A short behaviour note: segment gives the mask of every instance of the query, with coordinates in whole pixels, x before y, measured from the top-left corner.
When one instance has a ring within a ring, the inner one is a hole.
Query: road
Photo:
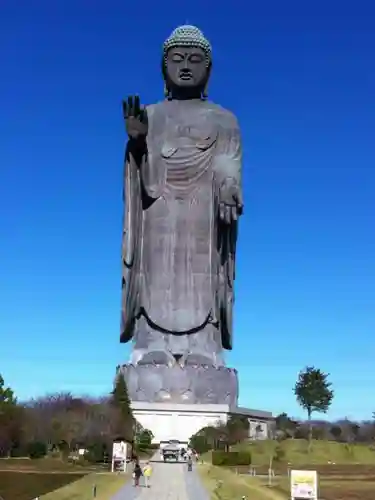
[[[152,461],[153,473],[151,479],[151,488],[144,488],[141,477],[141,486],[137,488],[131,483],[127,483],[118,493],[113,496],[111,500],[202,500],[209,500],[209,495],[202,486],[195,465],[192,472],[188,472],[186,463],[177,463],[169,462],[165,463],[158,461]]]

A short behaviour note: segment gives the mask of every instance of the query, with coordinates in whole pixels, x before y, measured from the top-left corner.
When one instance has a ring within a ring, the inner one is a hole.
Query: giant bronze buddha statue
[[[237,378],[235,370],[225,367],[223,349],[232,349],[232,316],[234,296],[235,263],[238,220],[243,211],[241,176],[242,152],[239,125],[231,112],[208,100],[207,91],[212,65],[211,44],[195,26],[182,26],[174,30],[164,44],[161,67],[165,83],[165,99],[158,103],[144,106],[138,96],[130,96],[122,103],[128,138],[126,149],[124,176],[124,214],[122,256],[122,299],[121,342],[134,342],[130,363],[120,368],[128,383],[130,397],[135,400],[187,402],[234,403],[237,397]]]

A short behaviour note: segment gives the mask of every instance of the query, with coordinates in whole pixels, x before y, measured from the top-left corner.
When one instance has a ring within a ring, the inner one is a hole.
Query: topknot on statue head
[[[206,58],[207,67],[211,66],[212,62],[212,48],[210,43],[201,30],[193,25],[183,25],[176,28],[166,40],[163,45],[163,61],[165,65],[168,51],[172,48],[179,47],[197,47],[204,51]]]

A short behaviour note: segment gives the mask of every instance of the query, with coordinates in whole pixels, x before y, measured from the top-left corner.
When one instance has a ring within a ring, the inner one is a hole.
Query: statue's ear
[[[211,61],[207,69],[207,76],[205,84],[202,91],[202,99],[204,100],[208,98],[208,84],[211,72],[212,66],[212,64]]]
[[[163,55],[161,61],[161,69],[162,75],[164,80],[166,80],[166,62],[164,54]]]
[[[165,81],[164,86],[164,93],[165,97],[169,100],[172,100],[172,97],[170,89],[169,89],[167,84]]]
[[[162,74],[164,81],[164,94],[167,99],[171,99],[171,93],[167,83],[168,79],[166,67],[166,63],[164,55],[163,55],[161,63]]]

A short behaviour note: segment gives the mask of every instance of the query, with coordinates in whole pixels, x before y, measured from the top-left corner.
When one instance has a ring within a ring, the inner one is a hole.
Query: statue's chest
[[[164,126],[159,143],[159,153],[166,172],[166,191],[182,199],[189,196],[198,186],[203,187],[203,185],[211,186],[211,169],[217,134],[215,125],[206,114],[198,111],[192,112],[187,109],[186,113],[166,114],[164,122]]]
[[[192,137],[197,137],[197,135],[204,133],[213,133],[215,129],[214,123],[210,116],[202,112],[188,112],[185,114],[180,113],[174,117],[169,115],[167,118],[167,129],[176,134],[181,136]]]
[[[198,143],[209,138],[216,139],[217,133],[217,129],[211,115],[206,112],[193,109],[186,108],[186,110],[170,115],[167,114],[166,118],[165,137],[169,140],[186,140],[187,143]]]
[[[183,156],[186,161],[188,156],[195,156],[197,160],[202,155],[204,156],[212,151],[217,139],[217,127],[211,115],[206,112],[195,109],[189,109],[188,107],[183,111],[181,108],[178,113],[166,113],[164,121],[164,127],[160,132],[161,134],[160,139],[161,153],[165,158],[169,158],[173,156]]]

